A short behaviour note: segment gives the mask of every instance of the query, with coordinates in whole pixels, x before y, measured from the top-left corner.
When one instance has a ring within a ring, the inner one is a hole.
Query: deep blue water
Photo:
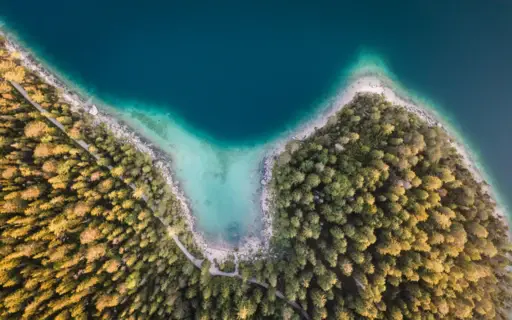
[[[432,100],[457,128],[477,153],[504,197],[510,204],[512,195],[512,147],[512,80],[512,2],[503,0],[487,1],[352,1],[345,3],[336,1],[278,4],[273,1],[256,1],[252,4],[236,1],[186,3],[175,1],[79,1],[55,0],[51,1],[0,1],[0,17],[19,38],[49,63],[64,74],[106,101],[136,101],[173,114],[189,132],[224,146],[256,145],[269,140],[313,112],[318,102],[330,92],[345,70],[355,63],[361,51],[371,52],[383,59],[396,78],[408,88]]]

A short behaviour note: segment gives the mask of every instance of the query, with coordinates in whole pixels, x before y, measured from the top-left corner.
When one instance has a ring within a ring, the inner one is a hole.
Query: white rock
[[[96,106],[94,105],[92,105],[88,112],[92,115],[95,116],[98,114],[98,110]]]

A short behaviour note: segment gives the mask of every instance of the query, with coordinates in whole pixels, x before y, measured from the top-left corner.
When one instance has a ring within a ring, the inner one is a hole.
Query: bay
[[[253,3],[230,1],[184,3],[175,1],[73,1],[56,0],[49,2],[1,1],[0,18],[16,36],[50,66],[90,94],[116,108],[138,130],[151,137],[174,156],[176,172],[198,218],[199,227],[212,239],[236,242],[240,235],[258,232],[257,196],[259,188],[259,169],[265,146],[315,114],[321,102],[338,88],[349,70],[369,56],[385,64],[387,72],[409,90],[429,100],[460,134],[478,158],[506,203],[512,203],[512,151],[509,140],[512,136],[512,111],[511,104],[512,42],[511,3],[506,1],[397,1],[392,3],[379,1],[320,1],[307,3],[279,4],[268,1]]]

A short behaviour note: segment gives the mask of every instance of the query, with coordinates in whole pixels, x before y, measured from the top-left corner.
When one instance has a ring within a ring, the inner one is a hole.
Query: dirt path
[[[43,108],[37,102],[33,101],[23,87],[17,83],[10,81],[11,85],[34,107],[51,122],[72,140],[80,146],[93,157],[98,161],[101,157],[89,151],[89,144],[82,140],[73,138],[69,136],[65,129],[65,127],[54,118],[50,117],[48,112]],[[167,224],[159,217],[155,215],[163,225],[167,228],[167,232],[190,262],[200,270],[205,259],[199,259],[192,255],[172,230],[171,226]],[[212,261],[209,271],[210,275],[215,276],[222,276],[242,279],[242,277],[239,273],[239,268],[238,257],[235,253],[235,271],[230,273],[219,270]],[[277,290],[276,292],[276,296],[284,301],[298,311],[304,318],[310,320],[309,316],[303,308],[296,302],[287,300],[283,293]],[[254,278],[246,280],[249,282],[260,286],[269,290],[270,286],[268,284],[259,282]],[[146,198],[141,199],[154,211],[148,203]],[[135,188],[135,184],[128,184],[134,191]],[[109,170],[111,170],[113,166],[108,166]]]

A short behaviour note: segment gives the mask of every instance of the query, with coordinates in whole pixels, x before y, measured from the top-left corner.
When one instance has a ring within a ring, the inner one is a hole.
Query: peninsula
[[[230,251],[211,249],[195,228],[186,198],[160,154],[119,122],[74,96],[38,65],[18,53],[12,43],[1,40],[0,54],[0,318],[41,319],[150,319],[256,319],[265,317],[280,319],[404,319],[423,318],[508,319],[512,286],[509,232],[503,210],[497,207],[492,192],[466,152],[428,111],[401,99],[376,77],[358,77],[323,115],[271,150],[266,159],[261,199],[266,227],[262,242]]]

